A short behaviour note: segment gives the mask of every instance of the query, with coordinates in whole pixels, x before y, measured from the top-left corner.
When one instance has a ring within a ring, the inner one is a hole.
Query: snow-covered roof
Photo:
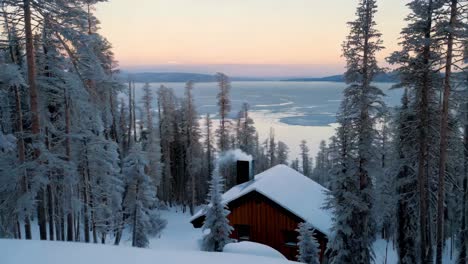
[[[329,210],[323,209],[324,203],[326,199],[326,193],[328,190],[319,184],[286,165],[278,165],[255,176],[253,180],[233,187],[223,194],[223,202],[227,204],[232,201],[253,191],[256,191],[270,199],[285,209],[304,220],[308,222],[316,229],[324,234],[329,235],[331,231],[332,218],[332,214]],[[191,218],[191,221],[205,214],[203,208]]]

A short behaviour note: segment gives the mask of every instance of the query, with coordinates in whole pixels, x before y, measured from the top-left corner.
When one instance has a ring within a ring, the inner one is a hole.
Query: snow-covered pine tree
[[[209,194],[207,210],[206,209],[205,220],[202,229],[210,231],[203,237],[203,249],[206,251],[214,251],[221,252],[226,244],[228,244],[231,240],[229,237],[233,229],[230,225],[227,217],[230,212],[227,207],[222,201],[222,194],[224,183],[218,167],[216,167],[211,177]]]
[[[434,37],[434,27],[435,11],[441,7],[444,1],[430,0],[414,0],[409,3],[410,13],[407,19],[409,24],[402,32],[401,51],[394,52],[388,60],[394,64],[399,64],[398,70],[402,82],[398,85],[409,89],[410,108],[415,114],[411,129],[417,132],[410,135],[415,138],[417,157],[411,157],[418,161],[413,167],[417,176],[418,196],[418,231],[418,254],[420,263],[426,263],[431,261],[433,253],[432,240],[434,227],[432,226],[434,209],[431,205],[432,190],[438,190],[437,184],[433,181],[438,176],[439,146],[439,102],[440,98],[437,92],[437,87],[442,84],[441,76],[438,72],[437,62],[440,61],[440,40]]]
[[[175,136],[174,122],[176,122],[176,100],[172,89],[170,89],[162,85],[157,92],[158,98],[159,130],[159,134],[165,136],[161,136],[160,144],[161,146],[161,162],[162,168],[160,196],[164,202],[171,202],[173,190],[172,189],[172,184],[174,176],[171,169],[171,162],[172,152],[171,143],[175,140]]]
[[[300,223],[297,230],[295,230],[299,233],[298,240],[298,253],[299,253],[297,257],[299,262],[310,264],[320,264],[319,257],[319,246],[314,236],[314,229],[310,224],[306,222],[307,223]]]
[[[149,163],[148,168],[148,174],[151,178],[156,187],[160,187],[161,177],[161,169],[160,163],[161,159],[160,146],[160,138],[158,133],[158,129],[155,129],[154,125],[153,106],[154,101],[153,92],[150,85],[147,82],[143,87],[143,95],[141,101],[143,105],[143,111],[145,115],[146,122],[146,126],[144,130],[139,133],[145,134],[142,137],[142,149],[148,154],[147,158]]]
[[[21,186],[21,178],[17,176],[21,170],[16,166],[19,164],[16,156],[17,148],[16,150],[17,140],[12,134],[5,135],[0,128],[0,207],[0,238],[15,238],[22,239],[20,221],[24,218],[18,214],[23,212],[17,212],[16,207],[17,200],[22,191],[18,190],[18,186]],[[0,96],[0,102],[5,97]]]
[[[122,195],[124,191],[124,185],[122,176],[120,172],[118,146],[114,141],[106,139],[101,136],[90,135],[82,158],[87,167],[86,179],[87,179],[87,195],[90,203],[86,217],[90,217],[90,220],[86,219],[85,221],[90,221],[92,230],[93,240],[95,244],[99,238],[104,245],[107,234],[117,229],[122,225],[120,213],[122,204]],[[89,233],[89,229],[83,231]]]
[[[437,204],[436,256],[436,264],[442,264],[443,252],[446,238],[445,231],[446,227],[444,223],[446,216],[446,204],[445,200],[446,192],[446,176],[449,171],[449,141],[450,137],[453,133],[449,127],[449,119],[453,117],[450,112],[453,102],[450,102],[452,90],[455,86],[453,69],[457,67],[460,61],[463,61],[464,51],[463,49],[468,37],[466,30],[468,26],[466,14],[468,1],[464,0],[445,0],[445,5],[441,7],[438,13],[442,18],[436,19],[435,27],[439,34],[440,38],[447,40],[442,44],[445,51],[445,57],[442,55],[442,61],[445,62],[442,98],[440,129],[439,156]]]
[[[128,223],[132,230],[132,246],[137,247],[147,247],[149,244],[148,236],[157,236],[165,227],[167,222],[160,217],[158,208],[159,204],[156,194],[155,189],[150,177],[146,174],[148,162],[145,157],[146,155],[141,150],[139,145],[135,144],[130,151],[128,156],[125,158],[123,166],[123,174],[127,182],[128,190],[125,199],[125,204]]]
[[[230,145],[230,140],[229,131],[231,123],[228,119],[228,116],[231,110],[231,103],[229,95],[231,87],[230,81],[227,75],[220,73],[216,73],[216,79],[218,83],[219,91],[218,95],[217,95],[219,110],[220,125],[216,132],[218,139],[217,143],[219,152],[223,152],[228,150]]]
[[[183,115],[182,135],[185,139],[184,145],[185,151],[185,160],[184,164],[185,168],[185,172],[190,190],[187,198],[189,205],[192,216],[195,212],[195,208],[198,203],[197,198],[198,187],[200,186],[200,177],[202,148],[200,142],[201,137],[198,116],[195,105],[193,94],[194,83],[190,81],[186,83],[185,92],[185,96],[182,107]]]
[[[28,194],[28,178],[25,172],[24,164],[26,160],[26,150],[23,114],[23,96],[26,83],[20,70],[21,64],[17,57],[21,55],[20,47],[18,46],[15,28],[10,28],[8,19],[5,19],[5,28],[7,32],[11,52],[8,54],[0,51],[0,124],[1,150],[3,153],[0,159],[1,166],[0,172],[2,181],[1,185],[5,188],[0,191],[3,194],[0,200],[4,201],[0,214],[4,214],[5,218],[1,220],[2,230],[2,237],[14,235],[17,238],[22,238],[20,222],[24,222],[24,238],[28,239],[32,239],[30,217],[32,212],[17,209],[20,208],[28,208],[24,206],[20,207],[21,202],[30,202],[19,198]],[[11,144],[16,143],[16,148]],[[16,226],[14,230],[10,228],[14,226]]]

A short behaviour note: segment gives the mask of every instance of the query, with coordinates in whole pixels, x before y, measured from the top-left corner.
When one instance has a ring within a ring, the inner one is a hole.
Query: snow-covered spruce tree
[[[267,153],[268,147],[268,140],[263,141],[265,142],[260,142],[258,131],[255,135],[255,152],[253,156],[254,156],[255,164],[254,173],[257,174],[262,172],[268,169],[269,167],[269,161]]]
[[[132,230],[132,246],[137,247],[147,247],[149,244],[148,236],[157,236],[165,227],[167,222],[160,217],[158,209],[158,200],[156,196],[155,189],[150,177],[146,174],[148,162],[145,157],[146,155],[141,151],[140,146],[136,144],[130,151],[128,156],[125,158],[123,166],[123,174],[126,179],[128,188],[125,203],[128,224]]]
[[[312,172],[312,179],[323,186],[327,188],[329,188],[329,172],[330,168],[328,166],[328,154],[329,150],[328,149],[325,141],[321,141],[319,147],[319,151],[315,159],[315,166]]]
[[[269,161],[268,166],[270,168],[276,165],[277,165],[276,156],[276,150],[277,144],[275,139],[275,135],[274,128],[272,127],[270,127],[270,131],[269,136],[267,143],[268,144],[267,151],[268,149],[267,156]]]
[[[311,175],[312,166],[309,151],[310,151],[308,145],[307,146],[307,141],[303,140],[302,139],[300,146],[301,154],[300,152],[302,163],[302,174],[303,174],[308,177],[312,176]]]
[[[298,239],[298,243],[299,253],[297,257],[299,262],[310,264],[320,264],[319,257],[319,245],[314,237],[314,229],[310,224],[306,222],[307,223],[300,223],[297,230],[296,230],[299,234]]]
[[[375,204],[373,212],[377,227],[381,233],[381,237],[387,240],[387,241],[394,238],[395,224],[396,193],[395,178],[396,178],[394,162],[396,158],[391,144],[394,137],[392,128],[394,123],[391,123],[391,114],[390,110],[386,110],[379,122],[379,132],[376,145],[377,149],[378,157],[374,171],[375,188],[374,189]]]
[[[340,173],[337,177],[338,185],[333,193],[337,196],[331,206],[334,207],[335,219],[333,227],[337,232],[336,244],[331,247],[336,251],[337,256],[332,259],[332,263],[370,263],[373,259],[373,252],[372,245],[375,238],[375,223],[372,212],[373,200],[373,183],[370,175],[374,165],[375,150],[374,141],[377,133],[374,127],[381,110],[383,92],[371,84],[377,73],[381,72],[376,60],[376,53],[382,49],[380,38],[381,34],[376,30],[376,23],[374,19],[377,9],[376,0],[361,0],[358,4],[355,21],[349,22],[350,33],[343,45],[343,54],[347,62],[347,70],[345,74],[346,81],[349,85],[344,92],[344,98],[340,111],[339,123],[345,131],[341,131],[340,139],[343,150],[346,150],[346,155],[341,157],[343,165],[347,163],[346,169],[339,169]]]
[[[277,164],[281,164],[288,165],[288,160],[289,148],[286,143],[282,142],[283,141],[278,141],[276,154]]]
[[[231,110],[231,104],[229,95],[231,87],[230,81],[227,75],[220,73],[216,73],[216,79],[218,83],[219,91],[218,95],[217,95],[219,110],[220,125],[216,132],[218,139],[217,143],[219,152],[227,151],[230,145],[229,141],[230,141],[229,131],[231,123],[228,119],[228,116]]]
[[[292,161],[290,167],[291,165],[291,168],[299,172],[299,160],[297,157],[296,159]]]
[[[413,187],[417,185],[417,178],[414,169],[417,152],[414,148],[415,138],[411,133],[415,133],[411,125],[415,117],[410,107],[410,97],[406,89],[402,99],[402,105],[398,108],[394,123],[396,128],[395,139],[393,145],[396,157],[393,165],[391,165],[396,175],[395,179],[397,204],[396,213],[396,235],[399,263],[404,264],[417,263],[419,258],[417,245],[418,237],[418,196]]]
[[[238,147],[244,152],[250,155],[254,155],[254,149],[255,145],[254,142],[255,138],[256,130],[253,119],[249,115],[249,105],[246,103],[244,103],[239,113],[238,117],[237,132],[238,130],[237,137]]]
[[[204,126],[203,155],[203,160],[202,165],[200,182],[202,183],[199,189],[199,197],[201,201],[206,200],[206,196],[208,192],[207,183],[211,180],[210,176],[214,168],[214,155],[215,157],[213,140],[212,127],[213,126],[210,114],[207,114],[204,120],[205,128]]]
[[[210,183],[210,186],[207,210],[205,216],[205,220],[202,229],[210,231],[203,238],[203,249],[206,251],[214,251],[221,252],[226,244],[228,244],[231,240],[229,237],[233,229],[230,225],[227,217],[230,212],[222,201],[222,193],[224,185],[224,182],[218,168],[214,169]]]
[[[356,133],[352,128],[351,118],[343,114],[338,114],[338,121],[340,125],[337,129],[334,144],[334,152],[337,157],[331,173],[331,188],[327,199],[326,208],[332,210],[333,214],[332,220],[333,224],[332,228],[334,236],[330,238],[329,244],[331,263],[361,263],[354,259],[362,257],[361,252],[368,249],[362,248],[361,234],[353,232],[353,225],[360,220],[357,216],[358,211],[355,207],[360,207],[361,203],[359,193],[359,180],[354,177],[357,168],[354,162],[355,144]],[[346,113],[350,108],[350,101],[348,97],[345,97],[341,104],[341,113]]]

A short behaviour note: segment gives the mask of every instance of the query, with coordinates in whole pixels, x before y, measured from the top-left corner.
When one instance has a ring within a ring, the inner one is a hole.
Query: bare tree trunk
[[[81,226],[80,221],[80,212],[78,212],[74,215],[75,229],[75,233],[74,237],[76,242],[77,242],[81,241],[80,226]]]
[[[37,138],[40,134],[40,124],[38,102],[38,92],[36,82],[36,67],[34,49],[34,42],[32,28],[32,22],[30,0],[23,0],[24,22],[24,27],[26,39],[26,50],[27,70],[29,91],[31,114],[31,131],[33,136],[33,140],[38,140]],[[46,217],[44,213],[45,207],[43,189],[38,196],[38,219],[40,230],[40,239],[43,240],[47,239],[46,224]],[[34,155],[36,159],[40,154],[40,150],[36,147],[34,150]]]
[[[116,115],[115,111],[114,98],[113,91],[110,91],[109,96],[110,106],[112,119],[111,132],[111,138],[114,142],[119,143],[119,140],[117,130],[117,126]]]
[[[38,193],[37,198],[38,196],[38,205],[37,214],[39,222],[39,229],[40,239],[43,240],[47,240],[47,231],[46,210],[46,203],[45,205],[46,197],[46,193],[44,188],[41,188]]]
[[[60,217],[60,229],[61,237],[61,241],[65,241],[65,215],[63,207],[63,204],[61,204],[61,208],[60,212],[61,210]],[[63,189],[62,187],[62,191],[63,193]]]
[[[449,108],[449,101],[451,89],[452,64],[453,60],[453,46],[454,40],[453,31],[456,21],[458,0],[451,0],[451,7],[448,38],[446,56],[446,64],[443,96],[441,121],[440,128],[440,153],[438,185],[437,216],[437,236],[436,241],[437,245],[436,256],[436,264],[442,264],[442,257],[445,237],[444,236],[444,229],[445,209],[444,205],[445,195],[445,180],[447,157],[448,140],[449,134],[448,128]]]
[[[71,158],[71,130],[70,109],[70,105],[68,93],[65,89],[65,132],[66,136],[65,140],[66,156],[68,162]],[[72,200],[73,198],[73,186],[66,186],[68,190],[67,191],[69,196],[68,205],[67,222],[67,241],[74,241],[74,216]]]
[[[56,214],[55,219],[55,228],[56,240],[61,241],[62,241],[61,224],[61,212],[60,207],[61,209],[58,199],[56,199],[55,202]],[[55,192],[56,194],[60,192],[60,188],[59,190],[58,186]]]
[[[84,163],[85,169],[84,167],[82,171],[83,179],[83,210],[84,234],[85,242],[88,243],[90,242],[90,238],[89,231],[90,233],[89,212],[89,192],[88,188],[89,180],[89,169],[88,162],[87,145],[85,140],[84,144],[85,152],[85,165]]]
[[[136,185],[135,202],[135,206],[133,216],[133,227],[132,242],[132,246],[135,247],[137,246],[137,241],[138,223],[138,213],[137,202],[139,198],[139,182],[137,181]]]
[[[431,84],[429,78],[430,78],[429,74],[431,46],[430,46],[432,22],[433,10],[433,1],[429,0],[427,12],[427,22],[425,30],[425,38],[426,40],[423,52],[424,60],[423,66],[427,68],[424,73],[422,86],[420,88],[420,101],[419,106],[420,112],[419,136],[418,143],[419,147],[418,164],[418,177],[420,208],[420,247],[421,263],[427,263],[431,246],[428,241],[430,234],[428,236],[428,213],[428,176],[426,172],[426,168],[428,160],[428,146],[429,112],[429,91]]]
[[[16,219],[15,230],[16,228],[15,233],[15,237],[18,239],[22,239],[21,227],[19,221],[17,220]]]
[[[91,205],[91,219],[92,227],[93,243],[97,244],[98,243],[97,234],[97,227],[96,223],[94,206],[93,197],[94,196],[90,195]]]
[[[136,83],[132,82],[132,106],[133,126],[133,130],[134,142],[137,142],[137,138],[136,121],[136,112],[135,95],[135,84]]]
[[[53,189],[51,186],[51,184],[48,184],[47,188],[48,208],[48,213],[49,223],[48,221],[49,227],[49,240],[54,240],[54,218],[55,212],[54,204],[55,204],[54,200],[54,196]]]

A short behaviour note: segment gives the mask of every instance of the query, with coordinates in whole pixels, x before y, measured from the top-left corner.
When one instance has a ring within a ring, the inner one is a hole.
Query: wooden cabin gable
[[[259,243],[264,244],[276,249],[289,259],[296,260],[297,248],[296,244],[298,235],[296,231],[298,224],[303,220],[281,207],[260,193],[253,191],[229,203],[229,208],[231,212],[228,217],[230,223],[234,228],[232,238],[242,241],[246,240]]]
[[[295,260],[298,253],[297,240],[298,234],[296,231],[299,223],[305,221],[262,194],[256,191],[252,191],[230,202],[228,206],[230,213],[228,217],[230,223],[234,228],[231,237],[239,241],[251,241],[267,245],[279,251],[290,260]],[[326,236],[320,232],[316,232],[315,236],[320,245],[321,251],[321,258],[326,248],[327,240]],[[204,215],[193,220],[192,223],[195,227],[201,227],[204,221]]]

